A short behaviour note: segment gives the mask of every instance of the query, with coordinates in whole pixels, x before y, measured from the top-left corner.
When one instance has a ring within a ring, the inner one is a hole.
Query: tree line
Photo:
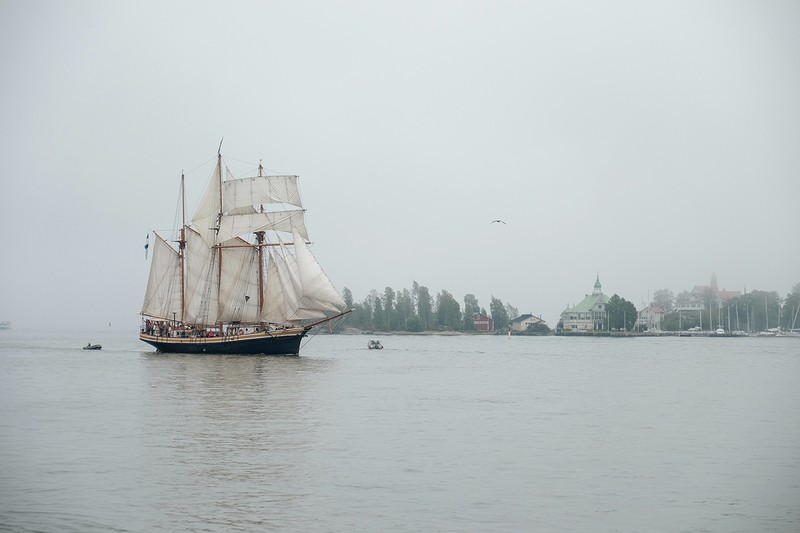
[[[655,292],[653,303],[666,311],[662,321],[662,329],[669,331],[685,330],[691,327],[700,326],[706,329],[713,329],[718,324],[729,330],[760,331],[778,327],[784,330],[800,328],[800,285],[799,282],[785,298],[781,298],[778,292],[754,290],[730,299],[722,300],[713,290],[707,289],[702,296],[702,309],[697,311],[678,311],[678,308],[693,300],[691,295],[687,290],[675,295],[669,289],[661,289]]]
[[[361,301],[355,301],[351,290],[345,286],[343,290],[343,297],[348,309],[353,310],[348,319],[349,326],[369,331],[396,331],[411,332],[434,331],[457,331],[464,332],[477,331],[473,320],[474,314],[481,313],[492,318],[494,330],[505,330],[512,319],[518,317],[518,309],[492,296],[489,306],[490,314],[483,308],[474,294],[466,294],[463,299],[463,306],[448,290],[442,290],[433,296],[428,288],[414,281],[411,288],[395,289],[387,286],[381,294],[374,289]]]

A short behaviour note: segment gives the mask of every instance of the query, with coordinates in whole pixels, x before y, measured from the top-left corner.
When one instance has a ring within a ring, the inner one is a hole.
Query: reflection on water
[[[249,529],[270,526],[279,526],[289,520],[302,501],[314,479],[307,454],[328,424],[319,411],[320,390],[330,381],[324,376],[337,363],[332,360],[290,357],[232,356],[186,356],[170,354],[148,354],[146,358],[147,379],[150,387],[143,419],[143,433],[153,477],[163,500],[170,501],[169,513],[186,524],[215,522],[228,528]]]

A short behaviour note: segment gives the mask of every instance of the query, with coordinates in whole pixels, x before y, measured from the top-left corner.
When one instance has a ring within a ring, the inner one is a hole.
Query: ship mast
[[[185,255],[186,237],[185,233],[186,227],[185,185],[185,177],[182,171],[181,182],[181,214],[182,218],[179,244],[179,248],[181,265],[181,319],[181,323],[184,324],[185,308]]]
[[[221,148],[224,138],[220,143],[218,150],[218,176],[219,198],[219,215],[221,219],[223,210],[222,189],[223,185],[222,170],[222,165]]]
[[[219,228],[222,222],[223,210],[223,202],[222,193],[223,189],[222,164],[221,148],[224,137],[220,143],[218,150],[218,179],[219,195],[218,218],[217,227]],[[219,256],[218,273],[218,283],[217,288],[218,292],[222,284],[222,247],[218,245],[217,247]],[[219,313],[219,298],[217,298],[218,311]]]
[[[264,273],[263,248],[265,232],[263,231],[258,231],[254,234],[256,235],[257,247],[256,246],[258,265],[258,307],[259,315],[263,312],[264,300]],[[264,170],[260,160],[258,170],[258,177],[264,177]],[[263,206],[260,207],[263,211]]]

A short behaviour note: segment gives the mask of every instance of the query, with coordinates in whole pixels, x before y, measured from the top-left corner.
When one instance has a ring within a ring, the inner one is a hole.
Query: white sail
[[[156,232],[152,259],[147,287],[142,310],[142,315],[166,319],[181,318],[181,269],[180,254]]]
[[[218,265],[219,251],[208,246],[197,231],[187,228],[186,233],[185,261],[186,267],[185,312],[184,321],[188,323],[205,324],[213,324],[217,322],[218,308],[219,269]]]
[[[220,203],[220,197],[219,176],[221,161],[218,159],[204,194],[191,220],[193,227],[203,238],[210,245],[215,243],[216,229],[219,223]]]
[[[229,214],[238,209],[265,204],[287,204],[302,208],[302,204],[297,184],[298,176],[257,176],[253,177],[235,179],[224,182],[223,187],[223,213]]]
[[[287,210],[289,211],[264,212],[236,215],[222,215],[218,231],[215,242],[229,244],[228,241],[237,237],[245,236],[260,231],[271,231],[290,232],[294,229],[298,230],[300,235],[308,239],[303,210]]]
[[[292,317],[295,309],[293,305],[298,299],[295,293],[295,284],[293,280],[296,276],[296,266],[285,245],[280,246],[269,250],[269,264],[267,274],[265,294],[266,304],[261,317],[262,322],[285,323]]]
[[[274,268],[273,278],[268,280],[268,289],[267,296],[270,300],[270,311],[283,322],[296,322],[306,319],[322,318],[326,315],[316,307],[311,299],[305,295],[299,267],[296,256],[291,253],[286,245],[282,244],[279,248],[271,250],[271,257]],[[269,319],[276,322],[279,320]]]
[[[299,278],[302,289],[302,298],[298,303],[298,311],[315,314],[315,316],[324,316],[324,312],[337,312],[346,305],[343,299],[319,264],[303,238],[295,230],[293,234],[295,249],[295,256],[298,268]]]
[[[259,257],[257,248],[248,246],[248,242],[242,239],[236,239],[233,243],[236,247],[224,248],[219,294],[220,311],[219,320],[225,322],[235,321],[246,322],[257,322],[259,318]]]

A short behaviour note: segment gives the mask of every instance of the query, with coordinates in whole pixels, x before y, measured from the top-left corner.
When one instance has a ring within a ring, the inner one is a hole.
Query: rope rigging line
[[[209,323],[208,317],[209,318],[213,288],[216,266],[218,263],[218,257],[215,250],[213,253],[211,261],[207,269],[205,279],[198,279],[198,282],[204,284],[202,288],[203,289],[197,310],[197,317],[198,319],[202,318],[201,323],[205,324]],[[219,307],[219,303],[217,301],[217,308]],[[217,292],[220,287],[216,287]]]
[[[332,320],[333,324],[331,331],[332,334],[338,333],[342,326],[344,322],[346,315],[342,315]],[[321,332],[321,327],[318,327],[316,332],[310,335],[307,335],[306,340],[301,343],[301,349],[305,347],[309,342]]]
[[[261,163],[255,163],[251,161],[247,161],[234,158],[226,155],[223,159],[245,164],[250,165],[256,165],[252,170],[248,171],[248,173],[257,171],[259,166],[263,166],[265,171],[269,174],[270,172],[276,175],[296,175],[291,172],[286,172],[280,171],[276,169],[269,168],[265,166]]]
[[[188,175],[193,173],[211,162],[216,160],[216,157],[212,157],[207,160],[201,164],[191,170],[187,172],[184,172],[184,175]]]
[[[258,299],[258,293],[252,294],[247,294],[251,288],[258,287],[257,271],[256,269],[258,256],[256,250],[252,249],[247,249],[244,253],[250,256],[242,261],[235,276],[233,287],[230,294],[229,299],[239,304],[233,309],[231,315],[233,319],[245,321],[249,321],[250,317],[245,317],[249,320],[243,320],[243,316],[249,305],[257,305]],[[246,295],[250,300],[245,300]]]

